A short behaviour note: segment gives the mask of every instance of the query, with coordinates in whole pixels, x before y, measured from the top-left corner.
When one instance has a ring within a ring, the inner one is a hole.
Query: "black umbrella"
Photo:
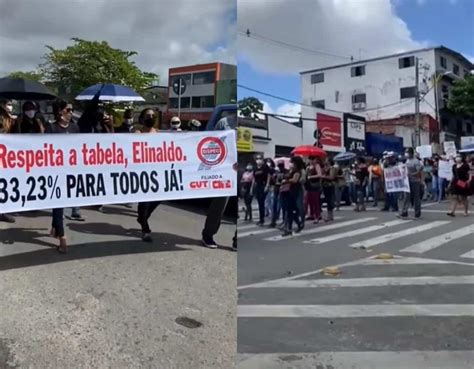
[[[36,81],[19,78],[11,78],[7,77],[0,79],[0,98],[16,100],[51,100],[57,98],[47,87],[40,83]]]

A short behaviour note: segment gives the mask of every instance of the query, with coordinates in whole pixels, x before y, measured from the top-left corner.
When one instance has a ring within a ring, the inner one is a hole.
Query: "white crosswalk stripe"
[[[354,243],[348,246],[354,248],[370,248],[400,238],[422,232],[445,225],[451,222],[449,221],[434,221],[432,222],[415,227],[410,228],[397,232],[384,235],[359,242]]]
[[[405,248],[400,251],[404,252],[409,252],[421,254],[439,247],[451,241],[461,238],[465,237],[474,233],[474,224],[473,224],[466,227],[458,229],[454,231],[445,234],[430,238],[418,243]]]
[[[389,222],[378,225],[370,226],[366,228],[357,229],[355,230],[336,234],[325,237],[305,241],[302,243],[316,244],[320,244],[340,239],[359,235],[372,232],[391,227],[396,226],[410,222],[409,220],[396,220]]]
[[[474,259],[474,250],[472,250],[466,253],[461,255],[460,257],[463,258],[467,258]]]

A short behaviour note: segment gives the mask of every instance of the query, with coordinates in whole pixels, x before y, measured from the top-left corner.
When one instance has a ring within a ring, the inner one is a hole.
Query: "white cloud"
[[[194,0],[164,0],[160,1],[140,0],[50,0],[34,1],[0,0],[0,76],[14,70],[34,70],[42,61],[41,57],[46,53],[45,43],[59,49],[71,44],[70,38],[77,37],[89,40],[104,40],[109,42],[112,47],[135,51],[139,53],[134,59],[141,69],[160,74],[162,83],[166,83],[168,67],[218,61],[235,63],[236,43],[235,4],[234,0],[200,0],[198,6]]]
[[[347,58],[316,55],[288,49],[280,46],[239,35],[238,40],[238,51],[242,58],[260,72],[288,74],[293,74],[308,69],[349,62],[352,55],[355,59],[373,57],[421,47],[425,45],[414,40],[405,22],[397,16],[394,4],[389,0],[298,0],[296,5],[294,0],[237,0],[238,24],[239,32],[249,30],[255,34],[310,49],[343,56]]]

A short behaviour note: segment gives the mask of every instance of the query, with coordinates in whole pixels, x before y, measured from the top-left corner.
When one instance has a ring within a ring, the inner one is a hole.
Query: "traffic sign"
[[[184,94],[184,93],[186,90],[186,84],[185,80],[181,77],[178,77],[173,83],[173,90],[175,94],[180,95]]]

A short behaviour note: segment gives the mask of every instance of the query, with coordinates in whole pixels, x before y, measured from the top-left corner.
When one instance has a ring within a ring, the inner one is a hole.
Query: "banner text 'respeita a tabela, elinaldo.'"
[[[235,196],[237,192],[237,177],[233,166],[237,161],[236,137],[234,131],[143,134],[8,135],[0,135],[0,213],[7,213],[32,210],[150,201]]]

